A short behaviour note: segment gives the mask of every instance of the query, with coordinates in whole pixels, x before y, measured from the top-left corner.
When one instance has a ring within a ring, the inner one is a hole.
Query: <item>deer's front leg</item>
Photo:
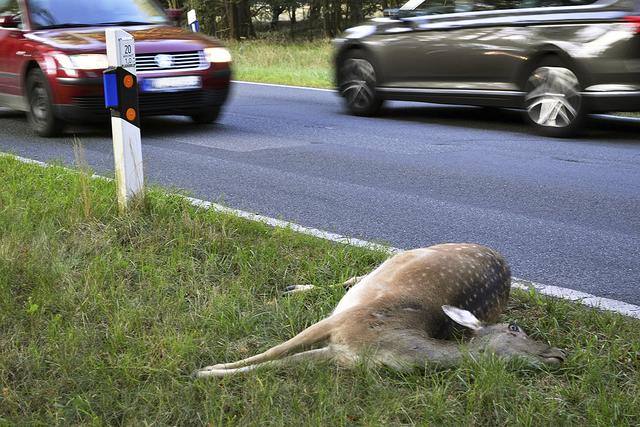
[[[283,296],[287,296],[295,293],[308,291],[315,288],[316,286],[308,284],[306,285],[291,285],[286,287],[283,292]],[[355,276],[350,278],[344,282],[340,284],[332,286],[340,286],[347,290],[356,284],[367,275],[363,275],[361,276]]]

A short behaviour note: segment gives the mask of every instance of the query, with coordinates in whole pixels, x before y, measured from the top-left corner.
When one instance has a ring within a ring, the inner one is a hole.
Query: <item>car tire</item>
[[[379,112],[384,100],[379,95],[376,90],[376,75],[375,70],[371,62],[361,52],[355,52],[347,55],[340,65],[338,87],[340,95],[344,98],[347,109],[350,113],[359,116],[372,116]]]
[[[190,117],[195,123],[200,124],[210,124],[215,122],[218,118],[222,109],[218,106],[214,107],[208,107],[204,110],[194,114],[191,114]]]
[[[64,127],[64,123],[60,118],[56,117],[52,100],[52,93],[45,76],[39,68],[35,68],[28,72],[26,80],[27,116],[28,121],[32,129],[41,137],[51,137],[59,135],[62,131]]]
[[[558,59],[551,58],[537,64],[532,69],[524,86],[525,90],[525,111],[527,120],[537,132],[545,136],[556,137],[568,137],[576,134],[581,128],[586,117],[585,104],[581,91],[581,86],[578,78],[574,71]]]

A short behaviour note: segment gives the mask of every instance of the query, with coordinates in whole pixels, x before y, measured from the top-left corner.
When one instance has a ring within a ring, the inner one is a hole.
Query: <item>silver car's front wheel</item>
[[[349,57],[343,63],[340,72],[341,79],[339,88],[340,94],[344,97],[347,107],[352,114],[367,116],[375,114],[381,106],[382,101],[376,92],[376,78],[375,71],[371,63],[367,59],[356,57]]]
[[[570,69],[560,66],[542,66],[535,69],[528,79],[526,85],[525,107],[529,121],[541,132],[553,136],[567,136],[577,130],[584,116],[579,82],[577,77]]]

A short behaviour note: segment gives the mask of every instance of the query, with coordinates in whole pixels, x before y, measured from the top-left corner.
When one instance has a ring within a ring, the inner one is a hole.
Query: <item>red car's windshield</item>
[[[109,25],[160,24],[168,21],[162,8],[153,0],[33,0],[29,0],[29,5],[32,27],[37,28],[57,28],[81,26]]]

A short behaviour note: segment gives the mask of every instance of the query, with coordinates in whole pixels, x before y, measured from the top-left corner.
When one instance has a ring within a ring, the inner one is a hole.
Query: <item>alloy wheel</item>
[[[360,115],[369,115],[374,113],[380,105],[380,101],[375,91],[376,78],[374,69],[371,63],[365,59],[357,58],[348,58],[344,63],[342,70],[342,82],[340,86],[340,92],[345,99],[348,107],[354,113]]]
[[[581,102],[580,87],[578,79],[572,71],[564,67],[544,66],[536,69],[529,78],[527,82],[527,93],[525,100],[528,117],[531,121],[539,126],[549,128],[566,128],[572,126],[581,116]]]

